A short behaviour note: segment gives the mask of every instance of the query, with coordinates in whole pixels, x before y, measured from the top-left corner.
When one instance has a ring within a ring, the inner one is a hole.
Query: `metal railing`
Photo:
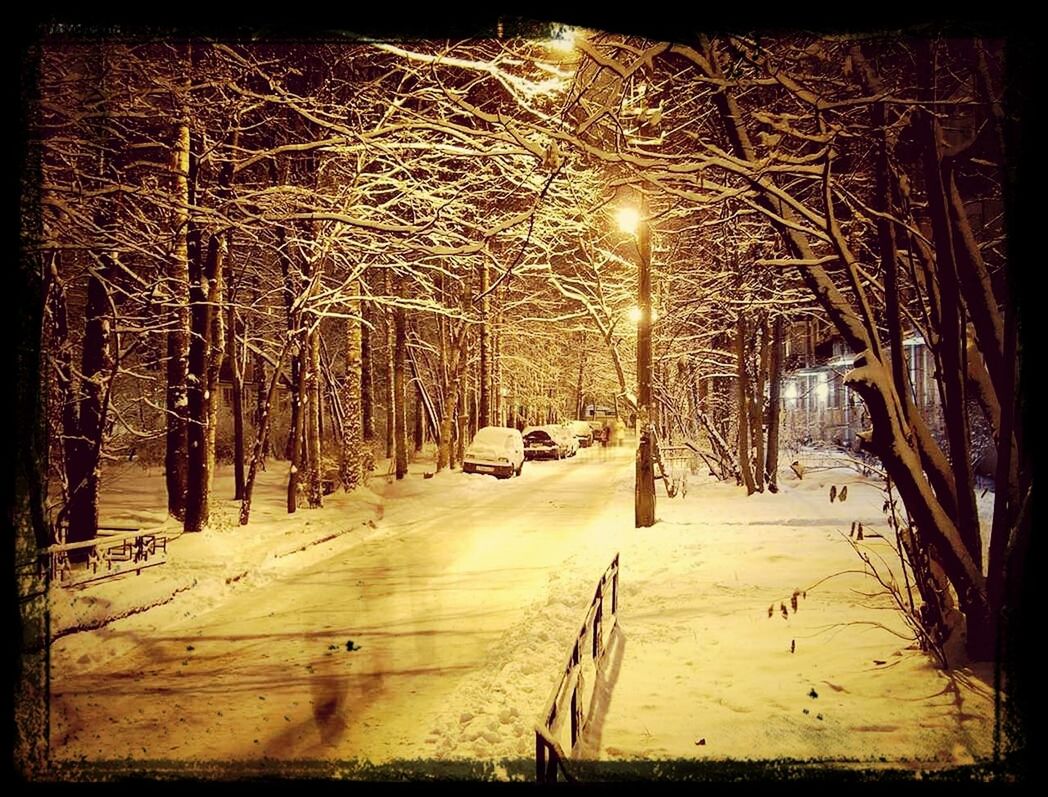
[[[617,622],[619,557],[617,553],[597,584],[596,590],[558,681],[547,702],[540,723],[536,725],[536,778],[539,783],[556,782],[559,770],[571,781],[573,777],[564,766],[564,760],[574,754],[585,728],[591,694],[587,698],[583,670],[587,652],[594,669],[600,667],[607,648],[608,639]],[[558,739],[565,730],[565,714],[570,721],[570,743],[567,754]],[[606,623],[606,601],[610,597],[610,622]]]
[[[162,564],[166,561],[167,537],[154,531],[125,527],[99,527],[97,537],[83,542],[54,544],[41,551],[39,557],[39,568],[47,572],[51,582],[64,586],[73,586],[100,579],[114,576],[134,570],[138,574],[144,568]],[[86,571],[74,573],[69,556],[70,551],[87,549]]]

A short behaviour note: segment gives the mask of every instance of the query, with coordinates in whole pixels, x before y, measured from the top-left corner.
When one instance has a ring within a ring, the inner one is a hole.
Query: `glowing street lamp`
[[[637,208],[630,206],[624,206],[617,211],[616,218],[619,230],[631,236],[636,236],[641,222],[641,214]]]
[[[651,247],[646,202],[642,197],[642,207],[624,206],[615,213],[619,228],[636,240],[638,254],[638,306],[630,310],[630,318],[637,324],[638,428],[640,435],[636,461],[635,504],[635,528],[650,527],[655,523],[655,496],[652,436],[650,424],[652,367],[651,325],[654,319],[651,301]]]
[[[575,48],[575,32],[570,28],[565,27],[554,31],[553,35],[549,41],[550,48],[558,52],[565,54],[569,54],[573,52]]]
[[[628,312],[628,319],[634,324],[638,324],[644,316],[643,310],[638,306],[632,306]],[[652,324],[657,321],[659,317],[658,311],[655,307],[651,307],[650,312]]]

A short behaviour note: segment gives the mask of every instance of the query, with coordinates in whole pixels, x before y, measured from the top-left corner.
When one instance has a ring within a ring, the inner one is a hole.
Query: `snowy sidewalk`
[[[154,530],[168,537],[167,561],[163,565],[75,587],[55,586],[51,592],[51,629],[56,667],[61,670],[69,653],[79,670],[116,659],[128,651],[109,627],[115,621],[141,614],[143,627],[156,629],[177,617],[200,613],[223,602],[236,590],[264,585],[291,566],[304,567],[318,559],[330,556],[333,545],[356,544],[377,534],[376,519],[381,517],[384,493],[390,486],[378,475],[366,487],[349,494],[339,491],[326,497],[324,510],[301,510],[294,515],[287,515],[282,502],[287,479],[285,463],[273,463],[268,471],[259,472],[250,525],[242,527],[237,524],[240,502],[227,499],[233,492],[232,470],[227,466],[220,467],[214,481],[211,524],[200,533],[182,534],[181,524],[166,515],[166,499],[161,469],[144,469],[136,465],[107,472],[100,513],[105,524],[131,525]],[[79,637],[72,647],[62,638]]]
[[[842,759],[916,766],[968,763],[992,754],[993,695],[988,672],[978,681],[969,671],[939,672],[909,638],[911,634],[887,597],[873,579],[860,572],[834,576],[798,597],[796,610],[791,609],[791,596],[834,574],[864,567],[844,537],[855,519],[872,529],[888,532],[880,509],[884,499],[875,484],[840,468],[810,475],[801,481],[786,472],[779,495],[759,494],[749,497],[733,485],[709,483],[693,487],[684,500],[659,497],[656,525],[652,529],[622,531],[620,626],[625,641],[621,666],[614,678],[608,710],[590,727],[582,757],[606,759]],[[898,571],[898,559],[887,539],[866,538],[865,549],[879,554]],[[849,485],[848,501],[831,503],[827,493],[832,485]]]

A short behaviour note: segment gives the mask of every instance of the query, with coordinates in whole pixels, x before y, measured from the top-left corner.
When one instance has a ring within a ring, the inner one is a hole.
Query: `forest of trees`
[[[880,462],[901,502],[899,534],[922,599],[921,618],[939,644],[962,632],[971,658],[992,659],[1015,601],[1031,536],[1033,463],[1021,408],[1022,334],[1009,267],[1020,123],[1003,40],[922,36],[688,36],[674,43],[579,30],[573,35],[361,43],[43,37],[27,54],[27,156],[22,185],[22,261],[34,304],[26,324],[39,347],[39,383],[23,398],[43,419],[23,434],[45,464],[28,482],[29,523],[38,547],[93,538],[106,462],[131,459],[165,466],[168,511],[191,532],[207,526],[215,462],[233,464],[241,523],[247,523],[259,467],[287,469],[287,512],[322,505],[325,479],[352,490],[384,456],[400,478],[424,441],[436,442],[436,469],[455,465],[476,427],[570,419],[592,400],[634,410],[636,250],[613,221],[616,209],[643,196],[653,246],[654,420],[662,436],[696,442],[715,473],[751,493],[776,488],[784,329],[814,315],[829,321],[855,359],[845,381],[864,400],[871,424],[862,443]],[[947,436],[934,436],[912,398],[903,341],[920,334],[933,354]],[[996,464],[993,527],[980,528],[972,463],[976,418],[992,436]],[[219,419],[222,391],[228,393],[230,421]]]

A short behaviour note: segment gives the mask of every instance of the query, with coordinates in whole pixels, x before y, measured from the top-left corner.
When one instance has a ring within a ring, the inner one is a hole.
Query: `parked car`
[[[605,435],[608,430],[601,421],[589,421],[588,423],[592,431],[593,439],[593,443],[605,443]]]
[[[514,475],[521,475],[525,454],[524,443],[521,433],[514,428],[489,426],[479,429],[465,453],[463,467],[464,473],[488,473],[500,478],[508,478]]]
[[[544,458],[561,459],[563,455],[563,444],[557,437],[550,427],[527,427],[522,431],[525,459],[540,459]]]
[[[571,427],[580,447],[588,447],[592,445],[593,441],[593,432],[587,421],[578,420],[570,422]]]
[[[574,434],[573,430],[569,424],[559,424],[548,427],[556,431],[563,448],[563,456],[567,457],[576,456],[579,446],[578,441]]]

